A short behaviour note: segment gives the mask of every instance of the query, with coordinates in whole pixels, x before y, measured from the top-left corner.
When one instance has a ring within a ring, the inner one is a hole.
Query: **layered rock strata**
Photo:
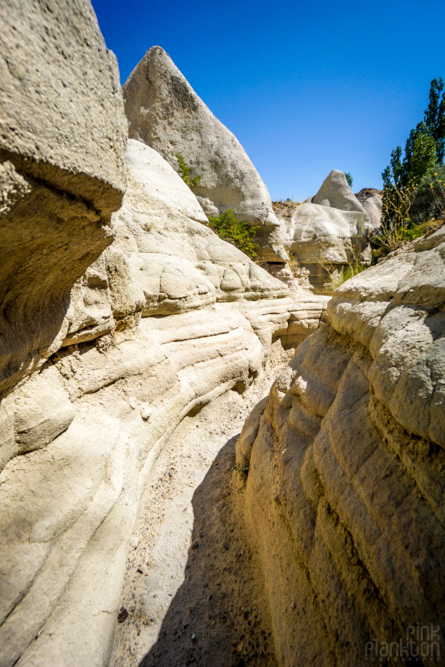
[[[443,664],[445,611],[443,592],[445,553],[444,513],[445,419],[445,227],[390,255],[385,261],[350,280],[336,291],[328,307],[329,324],[304,341],[288,368],[278,378],[268,399],[259,404],[245,425],[237,444],[237,463],[244,476],[243,505],[250,539],[261,565],[272,622],[276,656],[279,664],[365,665],[406,646],[424,664]]]
[[[193,189],[206,214],[214,216],[230,208],[239,220],[259,227],[260,254],[262,261],[283,262],[288,258],[278,235],[279,224],[273,211],[271,199],[264,183],[236,137],[217,119],[196,93],[165,51],[158,45],[148,51],[124,84],[125,111],[129,120],[129,136],[139,140],[154,148],[178,171],[177,152],[183,156],[186,163],[192,167],[193,175],[201,175],[201,180]]]
[[[290,265],[295,276],[302,284],[310,287],[317,294],[332,293],[332,281],[345,267],[354,266],[360,262],[369,262],[370,256],[367,237],[370,228],[364,213],[353,211],[341,211],[334,207],[308,203],[303,203],[295,207],[291,216],[282,217],[282,238],[290,258]]]
[[[61,326],[68,306],[71,286],[112,241],[109,215],[120,206],[125,185],[123,162],[126,138],[126,125],[115,58],[106,48],[90,3],[85,0],[67,3],[56,0],[50,2],[7,0],[1,4],[0,67],[1,92],[0,119],[0,183],[2,195],[0,210],[1,219],[0,244],[2,259],[0,270],[0,391],[7,391],[22,377],[36,368],[60,347],[66,333]]]
[[[154,459],[181,419],[231,388],[242,393],[262,371],[272,340],[279,335],[293,345],[319,325],[321,310],[310,295],[297,306],[285,286],[205,226],[205,216],[194,195],[175,172],[152,148],[131,139],[127,147],[128,187],[121,210],[112,217],[113,242],[73,286],[68,309],[60,326],[65,335],[45,365],[3,399],[0,409],[2,470],[0,479],[1,587],[0,665],[56,665],[62,656],[79,664],[102,665],[108,661],[117,614],[128,546],[141,494]]]

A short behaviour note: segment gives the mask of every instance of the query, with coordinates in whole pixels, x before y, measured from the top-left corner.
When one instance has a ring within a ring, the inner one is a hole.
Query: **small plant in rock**
[[[353,179],[351,173],[347,172],[349,173],[345,173],[345,176],[348,184],[352,189]]]
[[[367,268],[369,266],[356,261],[354,264],[349,264],[336,271],[331,275],[330,284],[330,289],[333,291],[339,287],[342,284],[351,278],[357,275]]]
[[[216,217],[209,217],[209,224],[211,229],[217,233],[220,238],[230,243],[246,254],[251,259],[256,261],[257,257],[258,244],[254,242],[259,227],[253,227],[244,222],[240,222],[234,215],[232,211],[229,209]]]
[[[192,167],[186,163],[184,157],[177,151],[176,156],[178,162],[179,174],[183,180],[189,187],[198,185],[202,178],[202,174],[191,176]]]

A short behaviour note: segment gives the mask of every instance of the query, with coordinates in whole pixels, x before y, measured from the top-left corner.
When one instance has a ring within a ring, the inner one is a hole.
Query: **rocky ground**
[[[249,412],[268,391],[279,369],[293,353],[283,351],[279,342],[275,343],[266,374],[243,397],[231,390],[195,415],[190,415],[183,420],[156,462],[151,483],[145,491],[127,562],[127,570],[110,667],[134,667],[147,655],[145,665],[169,665],[201,664],[236,665],[275,664],[275,660],[258,584],[261,579],[252,554],[241,541],[242,527],[234,524],[241,519],[239,513],[233,511],[230,493],[235,462],[235,441]]]

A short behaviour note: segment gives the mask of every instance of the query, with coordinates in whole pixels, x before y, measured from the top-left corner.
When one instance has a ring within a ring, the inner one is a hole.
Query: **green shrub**
[[[348,184],[352,189],[353,179],[350,173],[348,172],[349,173],[345,173],[345,176]]]
[[[183,180],[189,187],[198,185],[201,180],[202,175],[196,175],[193,177],[189,174],[192,170],[191,166],[186,163],[184,157],[178,152],[175,154],[178,162],[179,174]]]
[[[372,264],[374,264],[380,259],[404,244],[422,236],[429,231],[438,226],[439,222],[434,220],[416,224],[410,221],[409,225],[402,226],[398,231],[397,236],[386,237],[379,232],[369,239],[372,251]]]
[[[228,209],[217,217],[209,217],[209,224],[212,230],[216,232],[220,238],[230,243],[235,246],[243,252],[250,258],[255,261],[257,256],[258,244],[254,242],[259,227],[253,227],[243,222],[239,222],[230,209]]]

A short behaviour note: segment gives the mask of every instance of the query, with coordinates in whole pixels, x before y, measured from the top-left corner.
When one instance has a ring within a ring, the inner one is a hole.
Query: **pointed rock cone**
[[[279,240],[275,238],[279,224],[273,211],[270,195],[264,183],[238,140],[213,114],[196,93],[165,51],[160,46],[154,46],[145,55],[131,74],[123,87],[126,113],[129,121],[129,136],[145,143],[155,149],[178,171],[178,152],[192,169],[191,175],[201,175],[200,183],[192,187],[207,215],[216,215],[230,208],[239,220],[262,227],[260,234],[261,259],[268,261],[286,261],[287,255]],[[273,243],[267,236],[275,229]]]

